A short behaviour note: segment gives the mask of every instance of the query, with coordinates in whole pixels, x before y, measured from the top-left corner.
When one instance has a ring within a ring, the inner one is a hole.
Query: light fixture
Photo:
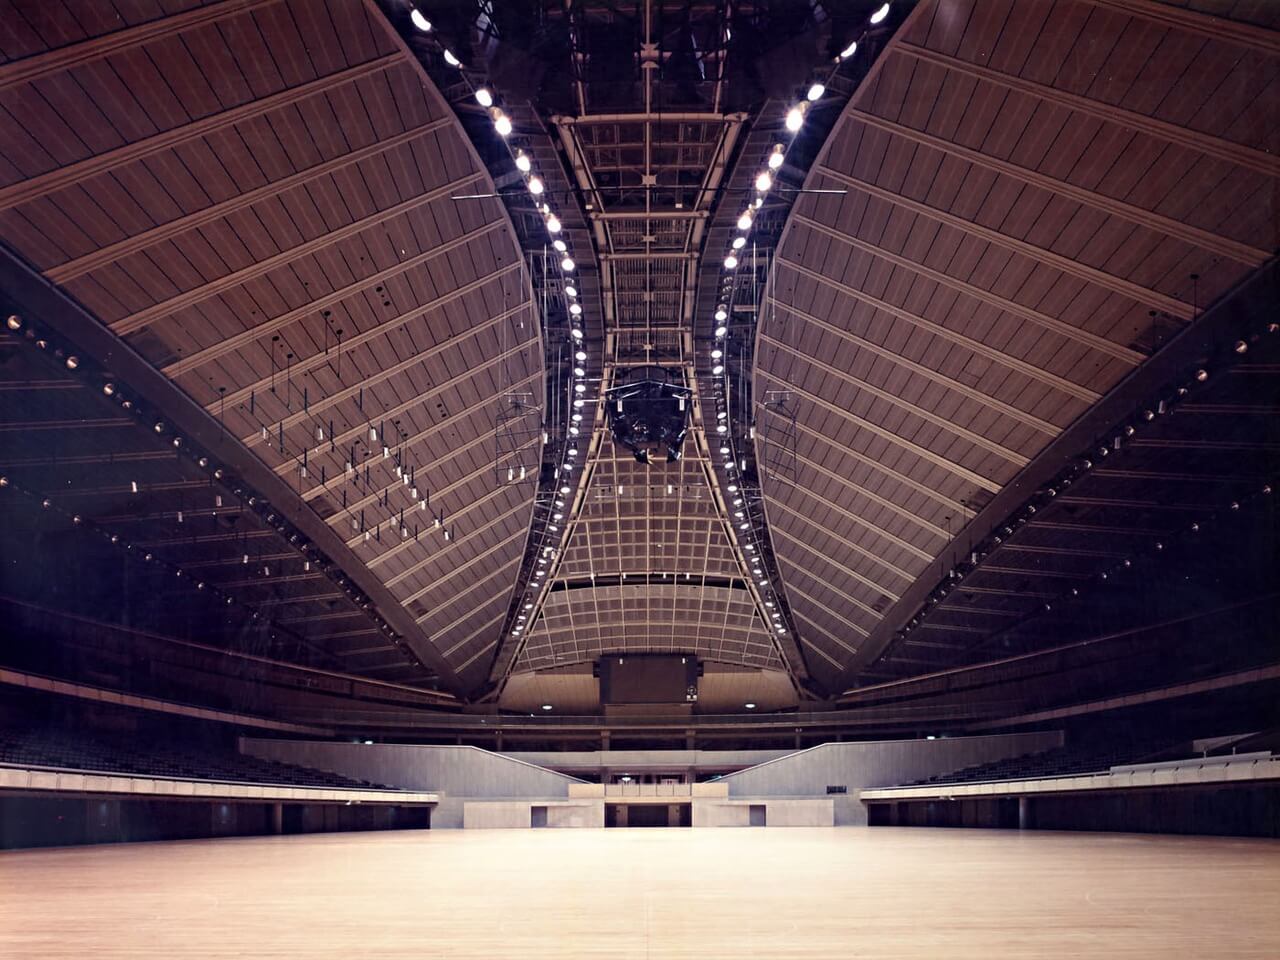
[[[752,702],[747,702],[744,704],[744,708],[750,710],[756,708],[756,703]]]
[[[789,110],[785,118],[785,126],[787,130],[793,133],[797,132],[802,128],[804,117],[804,105],[797,105]]]
[[[765,170],[760,172],[757,176],[754,183],[756,190],[761,193],[767,192],[772,187],[772,177],[769,171]]]
[[[582,309],[580,305],[576,303],[572,303],[569,308],[569,313],[575,316],[579,316],[582,312]]]
[[[542,710],[547,711],[551,711],[554,707],[550,704],[543,704],[541,707]]]
[[[811,102],[819,100],[825,92],[825,86],[819,82],[814,82],[806,92],[806,99]]]
[[[492,106],[494,102],[494,98],[492,92],[486,87],[482,86],[477,88],[474,95],[477,102],[483,107],[487,108]]]
[[[717,427],[717,432],[721,434],[727,433],[727,425],[721,422]]]
[[[571,335],[575,340],[579,340],[583,339],[584,335],[582,330],[577,327],[571,328]]]
[[[780,144],[776,144],[769,156],[768,161],[768,167],[772,170],[777,170],[783,165],[785,158],[783,146]]]
[[[747,241],[745,236],[738,236],[733,240],[732,246],[734,250],[739,250],[743,248]]]
[[[552,243],[553,248],[558,252],[563,254],[567,252],[567,244],[562,239],[556,238]]]
[[[564,289],[565,295],[575,299],[578,295],[578,290],[571,284],[567,284]]]
[[[837,58],[837,61],[841,61],[846,60],[853,56],[857,49],[857,41],[852,41],[847,47],[843,49]]]
[[[571,258],[566,256],[561,262],[561,270],[567,273],[573,271],[575,266],[574,262]]]
[[[585,362],[587,358],[585,351],[580,350],[575,353],[575,359],[580,363]]]
[[[727,334],[727,326],[722,324],[716,328],[715,333],[716,338],[724,338]]]
[[[712,350],[711,355],[712,359],[716,360],[721,359],[723,353],[719,348]]]
[[[562,486],[560,492],[565,495],[569,494],[571,491],[571,487],[567,486]]]
[[[79,365],[79,361],[78,357],[74,355],[66,356],[65,364],[69,370],[75,370]]]
[[[724,368],[722,364],[717,364],[712,368],[713,375],[718,376],[724,372]]]
[[[530,177],[528,184],[528,188],[531,194],[535,196],[541,195],[544,192],[545,186],[541,178],[535,175]]]
[[[165,428],[165,425],[163,421],[156,421],[153,427],[154,432],[158,434],[163,433]]]
[[[1234,346],[1234,351],[1238,354],[1243,354],[1247,352],[1248,346],[1247,342],[1243,340],[1238,340]]]
[[[517,167],[521,172],[526,173],[530,172],[531,168],[531,162],[529,157],[522,151],[518,151],[515,161]]]
[[[552,214],[547,217],[546,226],[549,232],[553,234],[559,233],[562,228],[561,222],[556,215]]]
[[[718,322],[722,323],[727,320],[728,313],[722,305],[715,313],[714,317]]]
[[[507,137],[512,133],[513,127],[510,119],[505,113],[495,107],[493,113],[495,130],[503,137]]]
[[[461,63],[451,50],[446,48],[443,52],[443,59],[451,66],[457,68],[461,68]]]
[[[12,314],[7,317],[7,326],[9,330],[16,331],[20,329],[22,325],[22,320],[17,314]]]
[[[869,22],[874,25],[881,23],[887,17],[890,10],[890,3],[886,2],[870,15]]]
[[[432,29],[432,25],[418,9],[415,8],[411,10],[410,17],[411,21],[416,28],[423,32],[430,32]]]
[[[737,222],[738,229],[745,231],[750,229],[752,222],[750,210],[746,210],[739,218]]]

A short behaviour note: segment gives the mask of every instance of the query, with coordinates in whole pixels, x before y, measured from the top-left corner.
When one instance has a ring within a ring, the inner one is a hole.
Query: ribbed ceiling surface
[[[1071,0],[1041,4],[940,0],[920,5],[890,44],[877,72],[854,96],[810,174],[807,187],[845,193],[800,197],[776,257],[758,342],[756,393],[788,391],[799,410],[796,483],[765,482],[774,545],[805,645],[843,663],[873,635],[913,580],[943,576],[933,561],[963,525],[1064,429],[1215,299],[1268,259],[1278,243],[1274,206],[1280,135],[1274,123],[1279,93],[1275,36],[1203,28],[1206,21],[1143,3],[1127,14],[1122,5]]]
[[[98,25],[92,4],[77,21],[59,4],[40,4],[6,15],[5,55],[26,57],[0,69],[0,105],[9,146],[0,170],[0,222],[7,243],[191,396],[298,492],[412,613],[422,631],[458,672],[466,672],[495,641],[523,548],[533,500],[530,486],[501,486],[494,470],[494,412],[505,391],[542,395],[542,344],[511,227],[498,201],[456,201],[455,195],[491,192],[492,184],[446,104],[381,16],[356,0],[215,3],[208,10],[145,21],[153,3],[115,3],[121,18]],[[360,611],[333,612],[297,601],[277,612],[315,637],[369,630]],[[393,677],[413,668],[394,655],[384,661],[356,659],[351,668]],[[311,572],[318,602],[333,594],[319,572]],[[76,32],[84,27],[102,38],[85,42]]]

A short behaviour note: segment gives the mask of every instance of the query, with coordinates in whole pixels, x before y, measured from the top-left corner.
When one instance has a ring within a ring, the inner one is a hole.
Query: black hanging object
[[[256,408],[256,403],[255,392],[251,390],[250,398],[249,411],[252,416],[255,412]]]

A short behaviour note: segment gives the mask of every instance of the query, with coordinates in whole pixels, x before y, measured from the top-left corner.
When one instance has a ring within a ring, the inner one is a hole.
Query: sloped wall
[[[833,794],[835,825],[866,825],[866,810],[857,797],[862,788],[902,784],[970,766],[1061,746],[1062,732],[1051,731],[931,740],[919,740],[828,743],[727,775],[719,781],[728,785],[730,798],[826,796],[828,786],[845,786],[847,794]]]
[[[466,799],[567,799],[568,785],[581,780],[472,746],[388,744],[371,744],[241,738],[242,753],[302,765],[368,781],[412,789],[428,789],[442,796],[432,815],[432,828],[461,828],[463,824],[463,804]]]

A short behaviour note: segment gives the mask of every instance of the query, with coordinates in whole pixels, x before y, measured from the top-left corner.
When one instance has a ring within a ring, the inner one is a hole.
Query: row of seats
[[[175,779],[353,789],[394,789],[327,772],[254,757],[219,748],[196,749],[165,742],[156,737],[141,734],[135,739],[118,735],[92,734],[52,729],[0,729],[0,764],[106,772]]]
[[[965,768],[916,782],[910,785],[936,785],[1059,777],[1107,771],[1112,766],[1148,761],[1178,759],[1189,755],[1188,751],[1174,749],[1180,741],[1167,741],[1132,743],[1084,743],[1060,747]]]

